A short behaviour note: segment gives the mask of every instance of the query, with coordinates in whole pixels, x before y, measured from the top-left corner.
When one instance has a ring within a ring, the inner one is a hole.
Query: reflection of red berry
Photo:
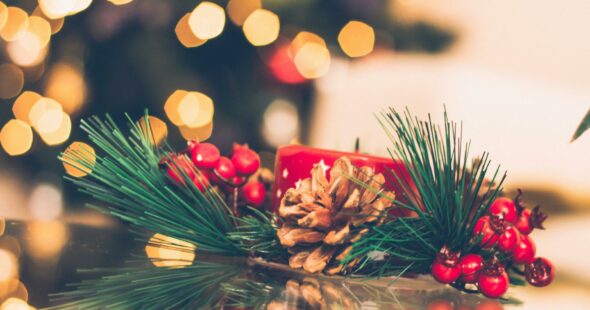
[[[525,277],[528,283],[534,286],[541,287],[547,286],[553,281],[555,274],[555,270],[551,262],[545,258],[540,257],[537,258],[531,263],[525,265]]]
[[[483,259],[480,255],[474,254],[467,254],[460,259],[459,263],[461,267],[461,280],[467,283],[473,283],[477,282],[478,276],[480,271],[483,267],[483,263],[484,263]]]
[[[231,181],[236,175],[236,174],[233,162],[227,157],[223,156],[220,158],[218,163],[214,170],[215,174],[222,178],[222,181]]]
[[[515,247],[517,244],[519,240],[519,234],[518,230],[511,225],[507,225],[504,230],[504,231],[500,236],[497,244],[498,248],[504,252],[508,253],[512,251]]]
[[[260,159],[257,153],[248,148],[241,147],[235,150],[232,159],[237,175],[246,176],[250,175],[254,173],[259,169],[260,165]]]
[[[241,196],[244,201],[249,205],[254,207],[258,207],[262,205],[265,200],[266,190],[264,186],[261,182],[255,181],[250,181],[244,185],[241,189]]]
[[[536,246],[532,240],[528,235],[521,234],[519,241],[514,249],[512,254],[514,262],[518,264],[524,264],[531,263],[534,259],[535,254],[536,250]]]
[[[193,162],[198,168],[207,169],[211,169],[215,168],[219,161],[220,155],[219,149],[214,145],[210,143],[202,143],[195,145],[191,151],[191,158]]]
[[[455,281],[460,277],[461,273],[461,267],[459,264],[459,253],[451,252],[449,248],[444,246],[437,255],[431,267],[431,272],[433,277],[438,281],[446,284],[451,283]]]
[[[496,215],[497,216],[502,215],[504,220],[511,223],[515,222],[517,215],[517,210],[514,201],[508,198],[504,197],[496,198],[490,207],[488,212],[492,215]]]
[[[184,156],[180,155],[176,155],[169,159],[162,160],[167,163],[167,173],[170,178],[175,182],[181,184],[185,184],[185,174],[189,179],[193,179],[195,176],[194,170],[196,170],[190,160]]]
[[[454,308],[452,304],[448,301],[443,299],[438,299],[429,303],[427,307],[427,310],[453,310]]]
[[[509,284],[509,278],[503,267],[496,259],[492,259],[490,262],[486,262],[485,266],[478,278],[477,284],[479,291],[487,297],[492,298],[497,298],[503,295],[507,291]]]

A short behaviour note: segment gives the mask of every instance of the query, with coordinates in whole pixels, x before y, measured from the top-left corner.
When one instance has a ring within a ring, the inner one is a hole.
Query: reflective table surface
[[[0,239],[0,250],[13,254],[16,264],[11,270],[15,278],[0,285],[0,300],[11,297],[27,300],[29,304],[37,308],[52,306],[60,308],[67,302],[83,300],[77,307],[84,308],[109,302],[124,308],[163,308],[170,305],[174,308],[273,309],[539,309],[539,302],[530,301],[539,296],[545,291],[532,288],[510,289],[507,300],[502,301],[487,299],[475,294],[468,294],[434,282],[431,277],[366,279],[320,276],[301,273],[284,266],[252,260],[208,256],[197,253],[192,266],[157,267],[146,257],[145,244],[137,240],[123,227],[116,225],[100,227],[59,222],[22,222],[8,221],[4,235]],[[88,280],[85,293],[71,295],[76,288],[68,285]],[[559,297],[557,291],[548,289],[544,295]],[[102,277],[106,275],[117,276],[108,280]],[[2,271],[11,267],[0,267],[0,277]]]

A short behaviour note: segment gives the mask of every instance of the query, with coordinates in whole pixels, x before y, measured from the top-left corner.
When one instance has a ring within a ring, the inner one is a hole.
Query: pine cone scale
[[[288,190],[282,200],[278,212],[283,223],[277,234],[281,244],[286,247],[291,255],[289,259],[289,266],[296,269],[301,268],[308,272],[314,273],[323,271],[328,274],[342,273],[354,267],[359,261],[353,260],[344,265],[342,263],[347,254],[352,250],[352,243],[360,241],[368,229],[362,225],[379,225],[384,221],[387,210],[393,206],[394,192],[383,191],[384,177],[369,167],[355,167],[347,157],[340,157],[334,164],[327,179],[323,167],[318,164],[311,170],[311,177],[300,181],[295,187]]]

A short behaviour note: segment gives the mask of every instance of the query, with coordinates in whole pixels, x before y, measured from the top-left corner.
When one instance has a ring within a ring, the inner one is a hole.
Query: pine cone
[[[314,273],[322,271],[327,274],[344,273],[356,265],[359,261],[352,261],[345,265],[341,263],[352,248],[352,244],[360,239],[369,230],[366,225],[380,225],[385,219],[388,209],[392,207],[395,196],[393,192],[382,190],[385,179],[382,174],[374,174],[374,170],[369,167],[356,168],[347,157],[340,157],[334,164],[330,172],[330,180],[327,180],[321,165],[315,165],[311,172],[311,177],[303,180],[285,193],[278,211],[283,224],[277,233],[281,244],[286,247],[291,255],[289,262],[290,267],[297,269],[302,268],[308,272]]]

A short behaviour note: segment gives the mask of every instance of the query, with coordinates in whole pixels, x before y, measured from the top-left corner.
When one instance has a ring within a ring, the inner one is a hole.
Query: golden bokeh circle
[[[201,39],[194,34],[190,28],[189,23],[190,13],[187,13],[180,19],[175,28],[175,33],[178,39],[182,45],[188,48],[199,47],[208,41]]]
[[[0,31],[0,37],[8,42],[16,40],[20,38],[27,31],[29,24],[29,16],[25,11],[20,8],[16,7],[8,7],[6,10],[7,18],[3,28]]]
[[[199,3],[190,14],[188,22],[191,30],[197,37],[203,40],[213,39],[221,34],[225,25],[225,13],[222,7],[212,2],[204,1]]]
[[[242,26],[245,21],[252,13],[258,9],[262,8],[262,4],[261,0],[230,0],[226,7],[227,13],[231,21],[238,26]]]
[[[32,145],[33,139],[33,133],[31,128],[28,124],[23,121],[15,119],[11,119],[3,127],[0,132],[0,143],[2,147],[8,154],[12,156],[16,156],[21,155],[29,151]]]
[[[243,32],[249,42],[255,46],[264,46],[272,43],[277,39],[280,31],[280,21],[278,16],[274,13],[270,11],[262,9],[258,9],[250,14],[250,15],[245,21],[243,25]]]
[[[74,141],[68,146],[61,156],[64,168],[67,174],[71,176],[79,178],[87,175],[91,173],[93,168],[96,163],[96,154],[94,149],[89,145],[83,142],[78,141]]]
[[[147,126],[145,117],[141,117],[138,122],[138,125],[143,135],[145,140],[149,140],[151,144],[159,146],[164,142],[168,135],[168,129],[166,123],[160,119],[154,116],[148,116],[149,128]]]

